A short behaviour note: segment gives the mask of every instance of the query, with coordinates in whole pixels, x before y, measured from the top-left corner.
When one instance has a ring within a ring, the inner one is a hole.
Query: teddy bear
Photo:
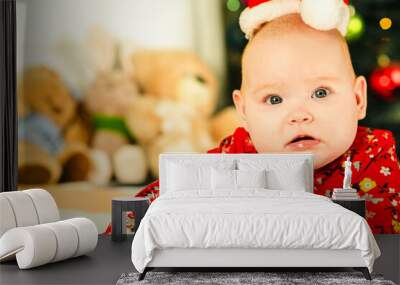
[[[208,66],[195,54],[189,51],[177,50],[140,50],[133,53],[131,58],[135,72],[134,75],[139,87],[149,95],[159,99],[166,99],[187,104],[195,109],[196,113],[205,117],[211,115],[215,108],[218,98],[218,85],[215,77]]]
[[[59,74],[55,70],[43,65],[26,68],[18,87],[19,98],[23,100],[26,111],[19,119],[19,136],[20,146],[23,151],[19,163],[20,184],[28,184],[32,182],[46,184],[62,181],[72,181],[85,180],[90,170],[91,162],[87,145],[90,135],[90,130],[82,117],[76,113],[79,105],[72,96]]]
[[[25,103],[29,108],[33,112],[39,113],[45,116],[55,123],[58,127],[63,128],[71,121],[75,114],[77,105],[75,100],[73,98],[57,72],[45,66],[36,66],[27,69],[23,75],[23,81],[20,85],[20,89],[21,95],[24,99]]]
[[[212,137],[209,123],[216,106],[218,98],[218,86],[215,77],[208,66],[197,56],[193,52],[177,50],[136,50],[130,57],[134,77],[142,93],[131,105],[125,117],[125,121],[128,128],[145,150],[153,178],[158,176],[158,158],[160,153],[173,151],[180,152],[203,152],[212,147],[215,143]]]
[[[90,59],[90,67],[96,71],[93,80],[88,84],[84,94],[83,102],[90,114],[94,129],[94,133],[90,144],[93,149],[92,156],[95,166],[89,180],[98,184],[107,184],[114,176],[117,182],[124,184],[142,184],[147,179],[148,169],[147,161],[144,150],[138,143],[138,139],[126,126],[125,117],[130,111],[133,103],[140,95],[131,67],[125,59],[132,49],[130,41],[115,40],[107,31],[99,29],[90,30],[86,40],[85,48]]]

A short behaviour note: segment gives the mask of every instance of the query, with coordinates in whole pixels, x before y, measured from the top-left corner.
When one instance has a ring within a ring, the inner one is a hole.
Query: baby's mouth
[[[317,146],[320,142],[320,140],[309,135],[303,134],[304,135],[299,135],[295,136],[292,140],[287,143],[286,146],[287,147],[292,150],[303,150],[311,148]]]

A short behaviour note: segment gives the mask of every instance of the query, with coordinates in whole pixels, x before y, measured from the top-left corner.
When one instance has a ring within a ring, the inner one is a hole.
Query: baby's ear
[[[367,105],[367,82],[364,76],[358,76],[355,80],[353,90],[356,100],[357,109],[358,113],[358,120],[362,120],[366,117]]]
[[[244,97],[241,91],[239,90],[234,90],[232,95],[236,110],[240,118],[241,124],[247,131],[248,129],[246,117],[245,108],[245,102]]]

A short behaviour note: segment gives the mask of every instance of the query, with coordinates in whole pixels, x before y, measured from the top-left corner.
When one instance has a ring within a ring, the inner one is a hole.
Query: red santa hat
[[[281,16],[292,13],[299,13],[305,23],[314,28],[320,30],[338,29],[344,37],[346,34],[350,16],[349,0],[243,0],[247,7],[242,12],[239,19],[239,22],[241,29],[245,34],[247,39],[251,38],[256,30],[263,24]]]

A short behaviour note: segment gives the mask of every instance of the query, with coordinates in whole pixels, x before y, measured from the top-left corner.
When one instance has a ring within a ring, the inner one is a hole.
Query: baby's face
[[[319,168],[331,162],[343,154],[352,144],[356,135],[358,120],[364,118],[366,113],[366,82],[364,77],[355,78],[349,54],[345,45],[337,31],[324,32],[315,30],[303,24],[298,28],[279,33],[268,30],[268,25],[264,26],[250,42],[243,56],[243,78],[241,90],[234,90],[233,97],[236,108],[243,121],[243,125],[249,133],[256,150],[260,153],[283,152],[312,152],[314,156],[314,169]],[[293,18],[295,22],[300,20]]]

